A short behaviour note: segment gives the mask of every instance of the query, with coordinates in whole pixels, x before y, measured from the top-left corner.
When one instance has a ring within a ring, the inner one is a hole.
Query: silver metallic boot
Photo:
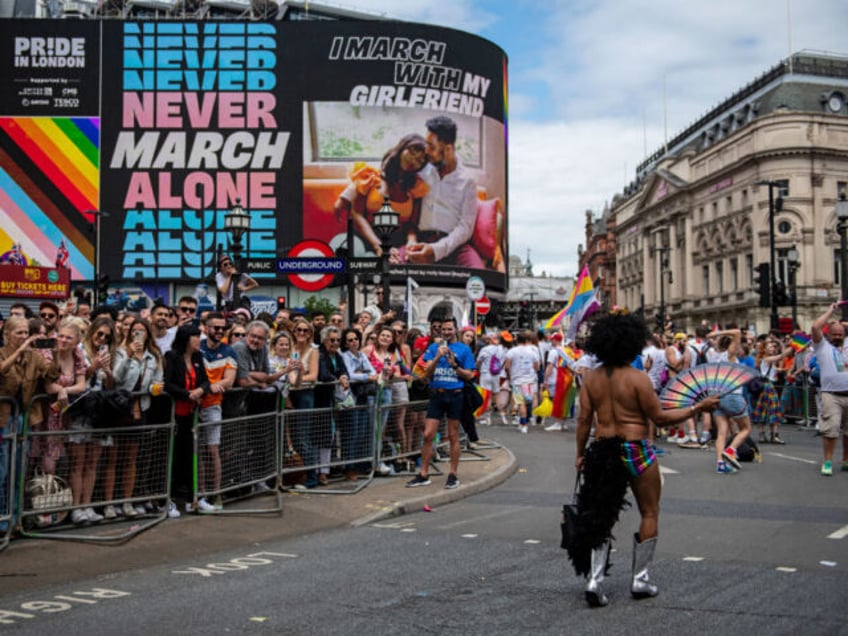
[[[656,585],[651,584],[649,577],[648,567],[653,560],[657,541],[656,537],[644,541],[640,543],[638,533],[634,535],[633,560],[631,594],[634,599],[642,599],[656,596],[659,591]]]
[[[585,591],[585,597],[588,604],[593,607],[600,607],[605,606],[609,603],[609,599],[603,591],[601,584],[604,578],[609,554],[610,542],[608,539],[600,546],[591,551],[591,562],[588,580]]]

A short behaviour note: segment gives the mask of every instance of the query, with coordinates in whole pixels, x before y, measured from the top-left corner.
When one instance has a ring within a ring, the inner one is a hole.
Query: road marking
[[[784,454],[775,452],[766,453],[772,456],[790,460],[814,465],[819,463],[818,461]]]
[[[414,522],[410,521],[404,522],[380,523],[371,524],[372,527],[383,528],[396,529],[403,528],[414,525]]]
[[[782,572],[791,573],[797,572],[797,568],[781,566],[776,568],[776,571]]]
[[[515,508],[493,512],[489,514],[476,516],[464,519],[454,522],[440,525],[439,529],[443,530],[453,528],[457,526],[470,524],[482,521],[486,521],[498,517],[513,515],[523,510],[529,508],[523,507],[517,511]]]
[[[823,560],[819,562],[819,563],[824,566],[829,567],[835,567],[837,566],[837,562],[833,561],[829,561]]]
[[[661,465],[660,466],[660,472],[666,474],[679,474],[679,471],[677,471],[668,467]]]
[[[399,531],[409,533],[415,532],[418,530],[415,528],[403,528]]]
[[[848,525],[843,527],[827,536],[827,538],[832,539],[842,539],[848,536]]]
[[[528,539],[523,542],[526,544],[538,544],[542,542],[539,540],[532,539]]]
[[[191,566],[184,570],[175,570],[170,572],[173,574],[195,574],[204,577],[211,577],[215,575],[221,575],[227,572],[246,570],[253,566],[264,565],[268,565],[274,563],[273,559],[259,557],[270,557],[299,558],[296,554],[270,552],[263,551],[232,559],[227,562],[208,564],[204,567]]]
[[[683,561],[698,562],[704,561],[704,557],[691,556],[683,557]]]
[[[465,534],[461,535],[462,538],[466,538],[469,539],[473,538],[477,538],[479,536],[476,534],[471,533],[469,534]]]

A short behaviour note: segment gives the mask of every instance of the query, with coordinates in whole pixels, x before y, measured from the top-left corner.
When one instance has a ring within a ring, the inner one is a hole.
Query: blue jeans
[[[317,453],[312,443],[313,413],[289,413],[287,419],[292,446],[299,452],[305,467],[314,466],[317,462]],[[314,394],[312,390],[302,390],[298,391],[291,391],[289,396],[296,411],[312,411],[314,407]],[[314,467],[306,470],[307,478],[304,485],[308,488],[318,486],[317,471]]]

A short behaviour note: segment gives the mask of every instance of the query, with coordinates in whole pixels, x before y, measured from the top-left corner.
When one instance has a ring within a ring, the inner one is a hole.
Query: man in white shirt
[[[467,175],[459,162],[455,147],[457,132],[456,123],[448,117],[441,115],[427,120],[426,152],[429,163],[419,173],[420,178],[428,185],[428,191],[422,201],[420,218],[417,233],[417,241],[406,246],[405,256],[409,262],[417,264],[439,263],[479,269],[485,268],[485,264],[478,252],[469,243],[475,226],[477,211],[477,187],[474,179]]]
[[[842,354],[845,336],[845,327],[839,322],[831,319],[840,306],[834,302],[812,325],[811,332],[813,347],[820,370],[822,403],[819,426],[823,445],[823,463],[821,469],[821,476],[832,476],[832,461],[838,437],[842,436],[843,448],[843,462],[841,467],[842,471],[848,471],[848,375]],[[827,333],[825,338],[825,325]]]
[[[528,431],[527,426],[528,412],[537,406],[538,386],[538,371],[541,364],[538,347],[533,344],[533,333],[528,330],[522,330],[516,338],[517,346],[507,352],[504,368],[508,376],[512,389],[513,400],[519,412],[519,431],[525,435]]]

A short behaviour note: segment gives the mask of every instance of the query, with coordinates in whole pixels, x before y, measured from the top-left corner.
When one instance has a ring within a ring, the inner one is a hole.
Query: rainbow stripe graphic
[[[20,243],[28,262],[50,267],[54,265],[63,238],[68,250],[72,279],[91,279],[93,275],[93,236],[89,229],[94,217],[88,212],[99,208],[99,160],[100,118],[50,118],[0,117],[0,253],[7,251],[15,243]]]

